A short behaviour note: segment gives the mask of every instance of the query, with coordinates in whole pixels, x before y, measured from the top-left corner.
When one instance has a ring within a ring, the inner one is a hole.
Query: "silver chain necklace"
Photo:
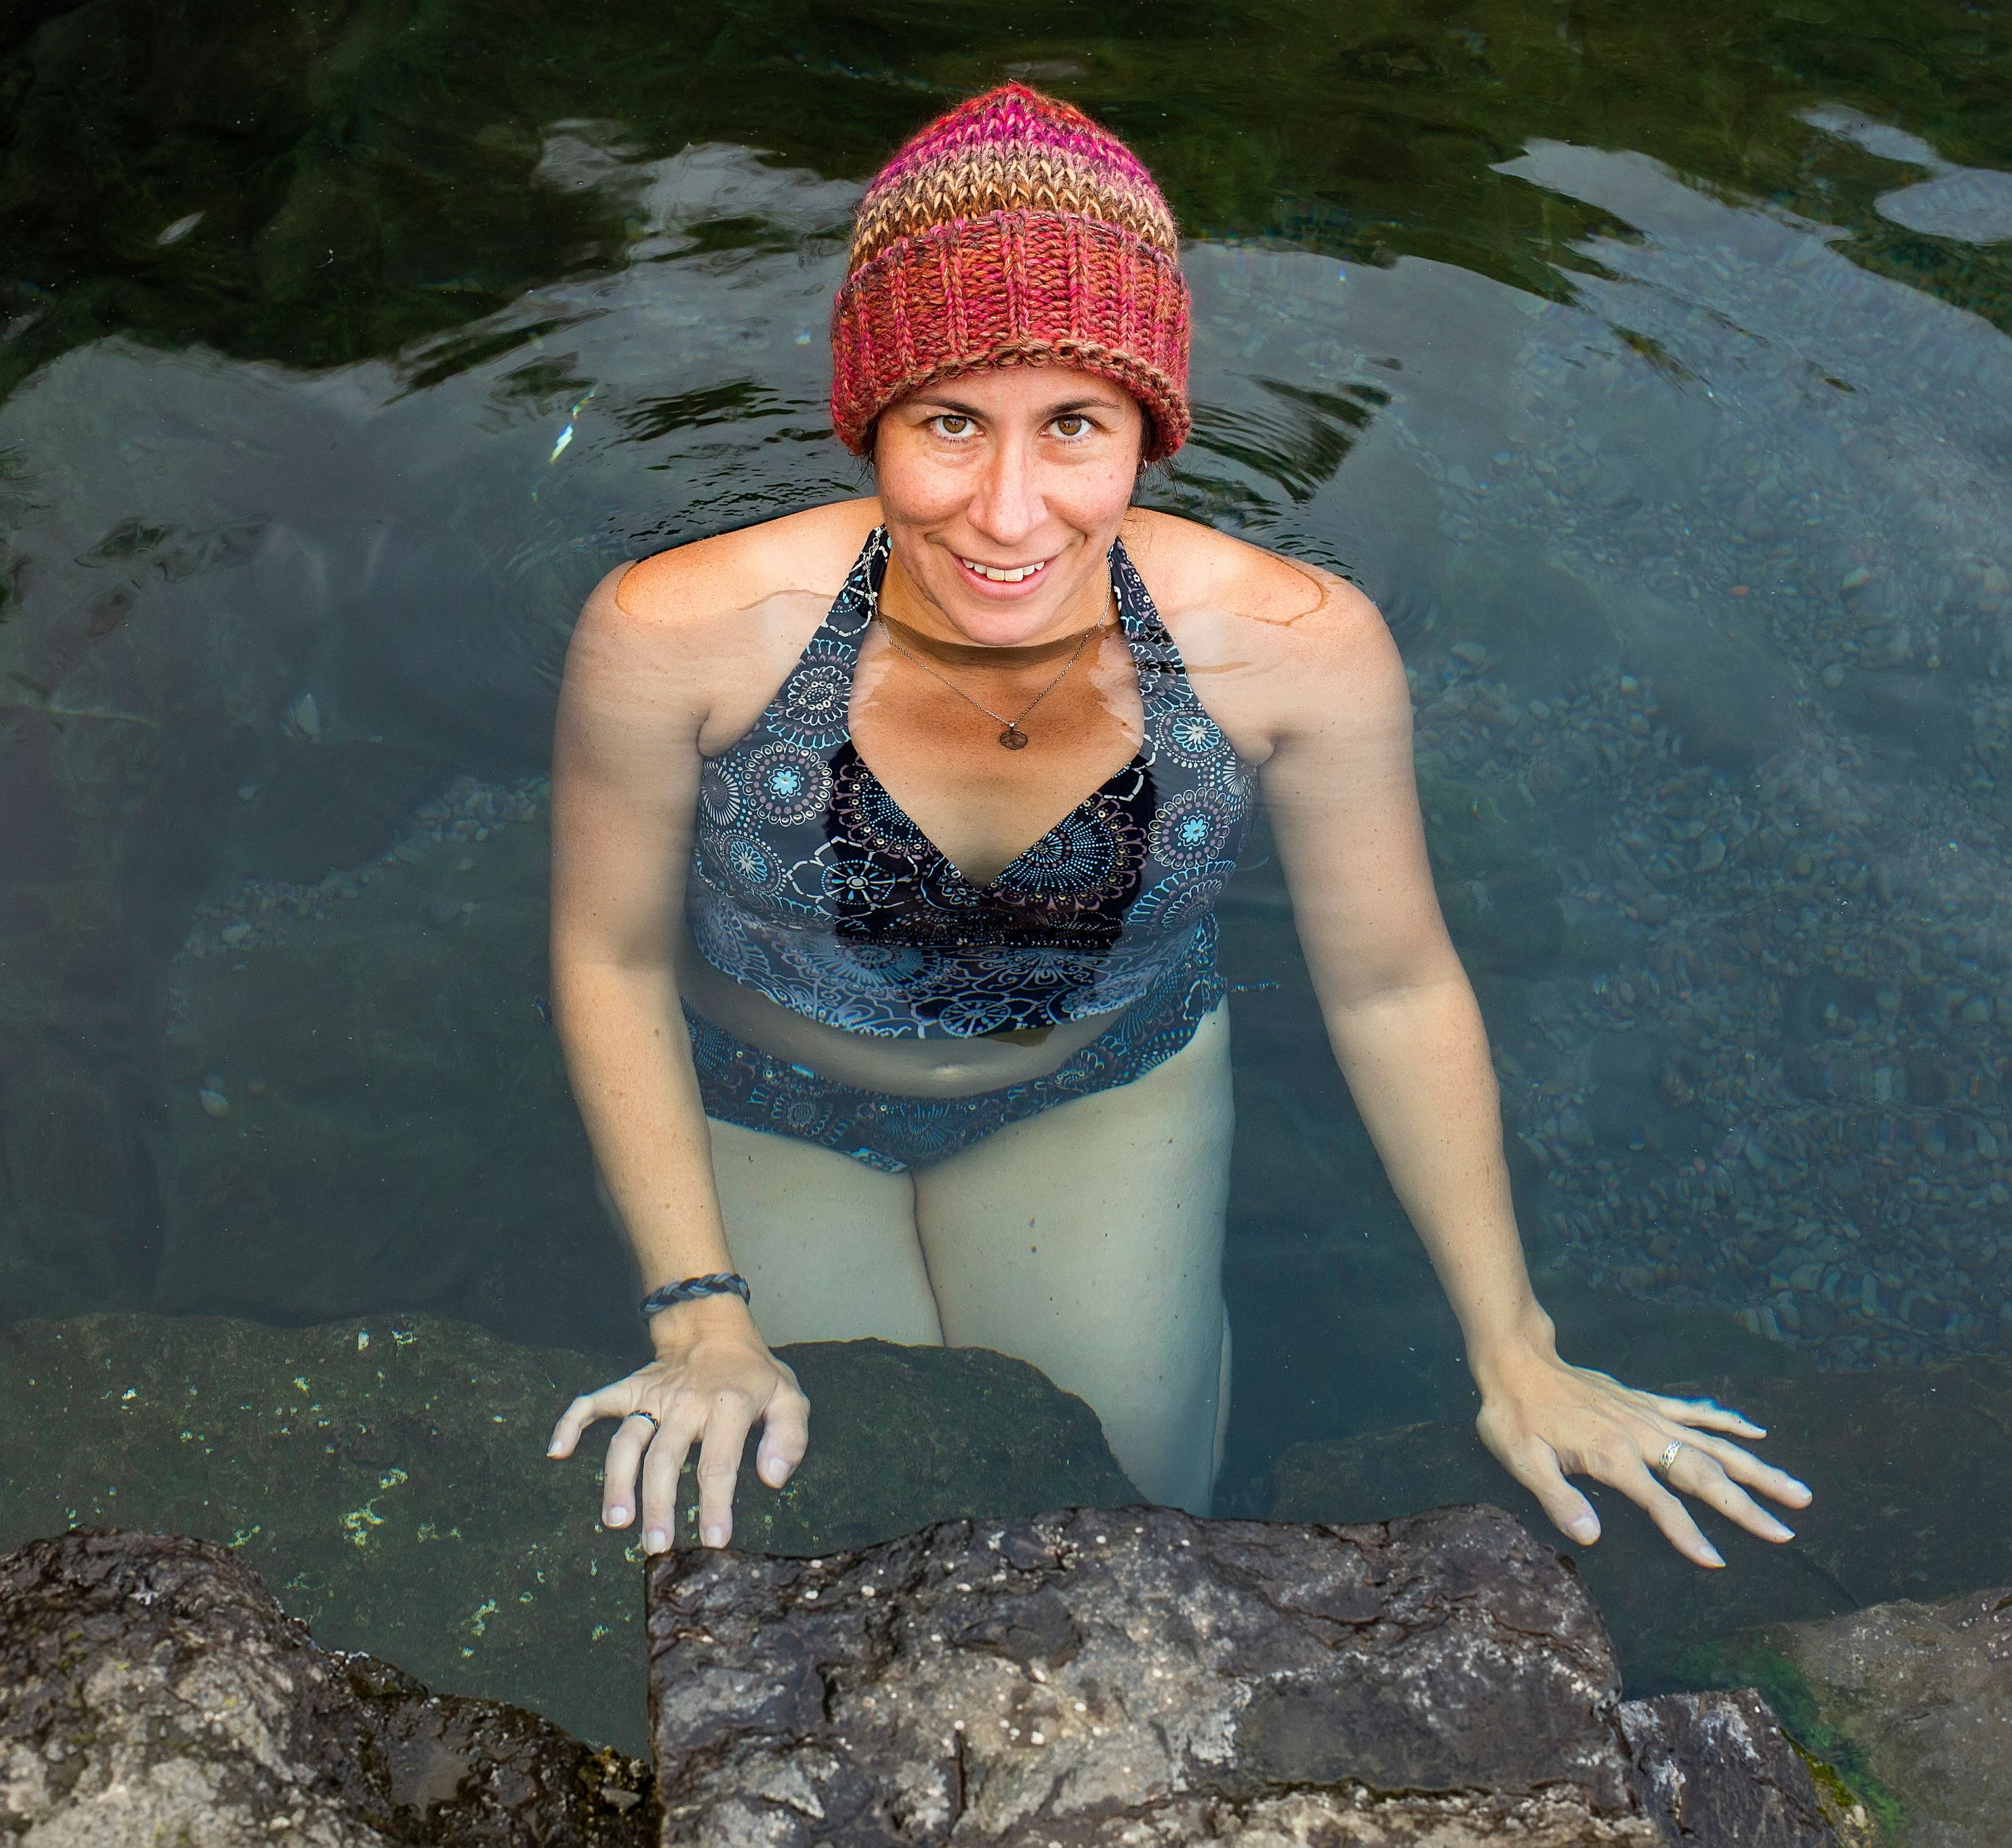
[[[1092,638],[1103,632],[1108,626],[1103,618],[1086,630],[1059,671],[1018,715],[1010,717],[997,712],[981,703],[899,641],[890,619],[882,616],[881,622],[890,646],[904,658],[929,674],[962,699],[1004,727],[997,740],[1001,747],[1011,750],[1024,749],[1031,740],[1020,724],[1066,676]]]

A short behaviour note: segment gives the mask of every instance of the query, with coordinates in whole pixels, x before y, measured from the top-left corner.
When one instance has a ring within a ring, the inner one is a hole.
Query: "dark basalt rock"
[[[1200,1520],[1169,1510],[1073,1511],[994,1524],[951,1522],[866,1550],[812,1561],[679,1554],[655,1561],[650,1578],[652,1712],[665,1842],[687,1848],[862,1848],[946,1843],[992,1848],[1138,1848],[1211,1841],[1265,1847],[1515,1843],[1525,1848],[1701,1842],[1668,1821],[1676,1789],[1687,1812],[1725,1817],[1737,1842],[1814,1848],[1834,1839],[1813,1807],[1796,1814],[1775,1800],[1800,1769],[1759,1707],[1676,1704],[1623,1722],[1614,1657],[1596,1614],[1571,1570],[1498,1510],[1469,1506],[1353,1529]],[[1715,1768],[1711,1740],[1736,1714],[1753,1749]]]
[[[1754,1690],[1676,1694],[1623,1704],[1615,1714],[1633,1759],[1636,1793],[1672,1843],[1741,1848],[1791,1848],[1828,1839],[1827,1818],[1808,1768],[1785,1739],[1771,1710]]]
[[[459,1848],[640,1848],[656,1835],[645,1767],[608,1751],[594,1752],[533,1714],[485,1700],[437,1697],[400,1671],[371,1657],[323,1650],[228,1549],[198,1539],[120,1532],[80,1531],[0,1557],[0,1839],[52,1844],[200,1843],[205,1848],[283,1841],[327,1848],[439,1844]]]

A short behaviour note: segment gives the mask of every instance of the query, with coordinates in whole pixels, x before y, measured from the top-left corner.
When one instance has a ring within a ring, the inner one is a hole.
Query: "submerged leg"
[[[752,1314],[762,1337],[772,1347],[790,1342],[877,1337],[908,1345],[940,1345],[942,1331],[917,1234],[913,1187],[908,1174],[887,1174],[815,1144],[708,1118],[712,1165],[732,1265],[751,1284]]]
[[[1150,1501],[1208,1512],[1227,1406],[1228,1332],[1221,1292],[1221,1264],[1233,1117],[1226,1008],[1205,1018],[1188,1047],[1133,1083],[1053,1108],[915,1174],[916,1219],[947,1342],[986,1347],[1029,1361],[1097,1410],[1119,1463]]]

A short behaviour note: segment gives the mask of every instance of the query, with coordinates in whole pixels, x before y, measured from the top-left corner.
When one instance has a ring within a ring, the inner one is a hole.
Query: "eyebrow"
[[[1061,401],[1047,407],[1044,416],[1047,419],[1091,409],[1112,409],[1117,407],[1118,398],[1092,394]],[[986,414],[977,406],[946,397],[924,394],[916,401],[923,405],[936,405],[940,411],[982,420]]]

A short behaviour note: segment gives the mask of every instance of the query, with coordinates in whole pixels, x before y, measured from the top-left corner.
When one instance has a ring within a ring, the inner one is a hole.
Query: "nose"
[[[967,518],[975,530],[1009,554],[1036,531],[1045,520],[1045,505],[1038,480],[1038,464],[1022,441],[1005,441],[993,444],[967,510]]]

